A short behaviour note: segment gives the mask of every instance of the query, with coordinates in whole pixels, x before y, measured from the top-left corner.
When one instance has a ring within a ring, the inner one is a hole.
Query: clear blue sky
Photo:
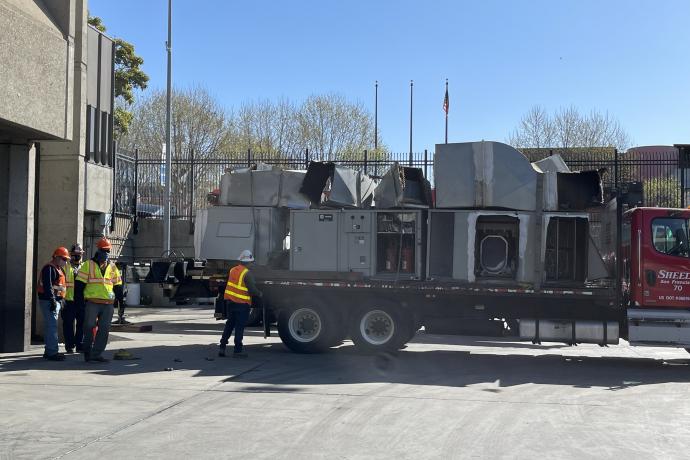
[[[335,92],[374,109],[374,81],[379,80],[379,132],[393,152],[406,152],[409,148],[409,80],[414,79],[414,113],[413,150],[420,151],[444,140],[443,94],[445,78],[450,80],[449,142],[486,139],[504,141],[521,117],[535,103],[550,109],[573,105],[586,112],[592,109],[606,111],[618,118],[636,145],[690,143],[690,1],[582,0],[465,1],[353,0],[234,1],[230,0],[173,0],[173,77],[175,86],[205,85],[229,110],[251,100],[285,97],[297,102],[312,94]],[[131,41],[145,61],[144,68],[151,78],[150,87],[165,88],[166,68],[167,0],[89,0],[90,14],[102,17],[110,35]]]

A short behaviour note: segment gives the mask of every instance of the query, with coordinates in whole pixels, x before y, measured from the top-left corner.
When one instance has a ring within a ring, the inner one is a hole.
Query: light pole
[[[165,182],[164,231],[164,242],[165,254],[169,256],[171,249],[171,178],[172,156],[173,152],[171,134],[171,83],[172,79],[171,70],[172,46],[172,0],[168,0],[168,35],[166,44],[167,56],[167,83],[166,106],[166,166]]]

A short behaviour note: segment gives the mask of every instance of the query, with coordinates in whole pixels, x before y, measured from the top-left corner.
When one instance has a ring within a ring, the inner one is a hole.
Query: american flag
[[[449,99],[448,88],[446,87],[445,95],[443,103],[443,109],[446,114],[448,114],[449,108]]]

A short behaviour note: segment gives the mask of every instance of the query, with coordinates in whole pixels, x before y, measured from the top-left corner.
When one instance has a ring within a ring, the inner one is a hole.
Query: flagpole
[[[448,90],[448,79],[446,79],[445,86],[445,91],[446,89],[445,96],[446,107],[445,112],[445,142],[447,145],[448,141],[448,113],[449,109]]]
[[[378,81],[376,81],[375,84],[375,122],[374,131],[375,129],[374,136],[374,149],[376,152],[377,148],[377,139],[378,135],[377,122],[377,112],[378,90]]]
[[[413,115],[413,80],[410,80],[410,122],[409,145],[409,166],[412,166],[413,161],[412,142],[412,137]]]

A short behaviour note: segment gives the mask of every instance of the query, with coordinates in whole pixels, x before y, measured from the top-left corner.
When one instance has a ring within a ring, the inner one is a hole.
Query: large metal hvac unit
[[[213,260],[236,260],[241,251],[248,249],[253,250],[257,265],[268,265],[270,260],[282,251],[287,232],[289,211],[283,208],[265,207],[250,207],[216,206],[197,211],[194,240],[195,246],[195,257]]]
[[[425,238],[423,227],[424,212],[413,210],[293,210],[290,219],[290,269],[296,271],[360,272],[365,276],[388,279],[421,279],[425,249]]]
[[[599,249],[591,238],[589,217],[588,213],[549,212],[539,215],[535,212],[517,211],[462,210],[431,210],[429,214],[429,220],[427,274],[429,278],[473,282],[513,281],[519,283],[583,283],[588,280],[604,278],[610,275],[603,263]],[[538,262],[542,268],[537,271]]]
[[[429,277],[436,279],[450,279],[469,282],[485,280],[498,280],[522,282],[532,282],[534,273],[534,256],[538,253],[534,234],[535,220],[534,213],[521,211],[449,210],[434,210],[429,212],[429,227],[427,271]]]

